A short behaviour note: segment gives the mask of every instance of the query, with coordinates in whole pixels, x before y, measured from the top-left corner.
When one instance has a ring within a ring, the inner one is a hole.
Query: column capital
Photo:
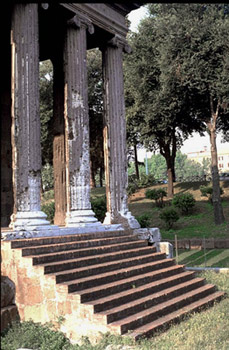
[[[122,50],[126,53],[131,53],[131,48],[126,39],[116,34],[113,38],[108,41],[107,44],[109,46],[115,47],[119,48],[118,47],[122,48]]]
[[[84,26],[87,28],[89,33],[92,34],[94,33],[94,27],[91,20],[87,17],[80,14],[76,14],[74,17],[67,21],[67,24],[72,27],[78,29]]]

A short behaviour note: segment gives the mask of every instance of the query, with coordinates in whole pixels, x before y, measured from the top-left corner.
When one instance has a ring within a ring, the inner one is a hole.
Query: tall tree
[[[170,72],[164,73],[164,67],[161,55],[164,53],[161,50],[157,23],[159,19],[155,16],[150,16],[141,22],[138,33],[133,33],[129,38],[130,44],[132,48],[132,53],[125,59],[125,79],[127,103],[127,125],[131,124],[132,129],[139,133],[140,139],[147,149],[152,150],[158,149],[166,161],[168,178],[168,196],[173,197],[173,181],[175,181],[175,162],[176,152],[186,137],[192,132],[201,128],[200,122],[198,123],[194,114],[190,115],[188,107],[190,97],[186,89],[180,87],[180,83],[172,66]]]
[[[52,164],[53,152],[53,145],[52,126],[53,104],[53,69],[51,61],[47,60],[40,63],[40,109],[41,131],[41,139],[42,161],[42,165],[48,164]]]
[[[90,146],[91,178],[91,184],[94,188],[96,185],[95,177],[98,171],[99,172],[100,186],[102,186],[102,181],[104,170],[104,164],[103,141],[103,93],[102,70],[102,62],[101,53],[97,48],[92,50],[88,51],[87,55],[88,73],[88,99],[89,109],[90,131]]]
[[[225,220],[221,203],[220,194],[217,151],[216,142],[217,129],[221,129],[227,138],[229,121],[229,43],[228,37],[229,29],[229,4],[165,4],[155,5],[151,4],[149,7],[150,15],[158,17],[158,32],[160,32],[161,43],[159,49],[161,54],[165,77],[173,66],[181,88],[187,89],[190,99],[190,111],[203,123],[210,136],[211,150],[211,161],[213,188],[213,199],[215,223],[220,224]],[[173,26],[168,25],[172,20]]]

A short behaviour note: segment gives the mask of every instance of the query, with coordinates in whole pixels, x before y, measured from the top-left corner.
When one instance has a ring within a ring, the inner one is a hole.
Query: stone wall
[[[194,239],[181,239],[177,240],[178,248],[179,249],[204,249],[204,244],[206,249],[228,249],[229,247],[229,239],[219,239],[213,238],[207,239],[206,238],[204,243],[204,239],[192,238]],[[166,240],[171,243],[172,243],[175,248],[175,240]]]

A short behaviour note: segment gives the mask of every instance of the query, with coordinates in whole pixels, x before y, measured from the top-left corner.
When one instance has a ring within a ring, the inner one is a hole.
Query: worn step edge
[[[211,284],[208,284],[193,291],[186,293],[182,294],[182,295],[162,303],[156,305],[146,310],[141,311],[133,315],[127,317],[115,322],[109,324],[111,325],[120,327],[122,334],[135,329],[158,318],[167,314],[171,312],[175,309],[178,309],[185,306],[214,292],[215,290],[215,286]]]
[[[171,313],[145,325],[136,329],[132,332],[128,333],[128,337],[129,336],[133,337],[136,341],[142,338],[153,336],[155,333],[161,329],[166,330],[172,325],[181,321],[185,316],[189,316],[195,312],[197,312],[207,307],[213,306],[215,302],[219,301],[225,297],[225,292],[218,291],[205,297]]]
[[[155,254],[141,256],[115,261],[109,262],[93,265],[89,267],[81,267],[63,271],[59,272],[52,273],[52,275],[56,277],[56,282],[59,283],[89,276],[93,275],[93,276],[106,273],[106,272],[117,271],[127,268],[141,265],[159,261],[166,258],[164,253],[153,253]]]
[[[104,311],[112,308],[114,303],[121,304],[129,302],[137,299],[143,296],[146,296],[158,291],[158,292],[165,288],[168,288],[192,279],[196,276],[194,272],[192,274],[185,272],[169,277],[151,282],[132,289],[126,290],[120,293],[112,294],[102,298],[87,302],[85,304],[93,305],[95,313]]]
[[[39,264],[39,266],[44,266],[45,275],[54,272],[59,272],[72,269],[71,268],[91,266],[96,264],[100,264],[111,261],[123,260],[129,257],[140,257],[144,255],[153,255],[156,253],[156,249],[153,247],[144,247],[125,251],[114,252],[106,254],[99,254],[92,257],[86,257],[80,258],[70,259],[65,262],[65,261],[49,263]]]
[[[204,285],[204,278],[196,278],[196,279],[176,285],[166,289],[164,289],[159,292],[154,293],[145,297],[140,298],[130,303],[120,305],[111,309],[98,313],[102,315],[106,316],[107,322],[108,324],[127,317],[152,307],[176,297],[193,290],[198,288]]]
[[[98,239],[74,242],[67,243],[63,243],[48,245],[44,245],[40,247],[22,248],[22,256],[35,255],[43,254],[52,252],[52,253],[70,250],[75,249],[79,249],[86,248],[103,246],[115,244],[119,243],[124,243],[128,242],[139,241],[138,237],[128,235],[128,236],[109,238]]]
[[[184,265],[175,265],[170,267],[169,267],[141,275],[139,275],[128,278],[118,281],[108,283],[94,287],[82,288],[82,290],[74,291],[71,293],[79,295],[82,303],[85,303],[89,301],[98,299],[99,298],[104,297],[109,294],[115,294],[133,288],[133,286],[137,287],[153,281],[161,279],[168,276],[172,274],[174,275],[178,273],[184,272]]]
[[[142,247],[147,247],[147,242],[143,241],[138,241],[129,243],[129,242],[120,243],[109,246],[103,246],[78,249],[74,249],[69,251],[61,252],[57,253],[53,252],[38,256],[34,255],[30,255],[26,256],[29,257],[33,258],[33,265],[37,265],[41,263],[45,263],[61,261],[59,259],[68,260],[76,258],[85,257],[91,256],[95,254],[98,255],[98,253],[105,254],[111,252],[128,251],[126,250],[136,249]]]
[[[75,288],[80,289],[87,287],[104,284],[124,279],[148,272],[153,270],[151,269],[153,268],[158,270],[170,266],[175,263],[173,259],[165,259],[154,262],[137,266],[139,267],[131,267],[118,270],[114,272],[109,272],[101,274],[94,276],[85,277],[74,280],[60,283],[63,285],[68,285],[69,292],[71,292],[73,287],[75,291]]]
[[[69,235],[65,235],[49,237],[44,237],[25,239],[19,239],[11,241],[11,248],[14,249],[19,248],[34,247],[38,247],[44,245],[56,244],[63,243],[79,241],[85,240],[89,240],[97,238],[103,238],[120,237],[129,235],[131,234],[124,232],[126,231],[104,231],[102,232],[89,233],[77,234],[79,233]]]

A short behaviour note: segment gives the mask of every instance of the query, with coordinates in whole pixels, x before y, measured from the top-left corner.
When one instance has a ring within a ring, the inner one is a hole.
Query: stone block
[[[228,249],[229,249],[229,239],[225,239],[225,248]]]
[[[224,239],[215,239],[215,249],[225,249],[226,247],[226,240]]]
[[[156,248],[158,252],[164,253],[166,254],[166,258],[173,258],[173,245],[171,243],[167,242],[158,242],[156,243],[155,244]]]
[[[149,232],[150,236],[149,239],[149,243],[153,243],[160,242],[161,240],[161,234],[159,228],[149,228]]]
[[[35,286],[31,286],[27,292],[26,304],[29,305],[33,305],[38,303],[38,304],[43,302],[43,294],[41,290],[40,286],[34,285]]]
[[[202,239],[191,239],[190,242],[190,249],[197,249],[201,250],[202,246]]]
[[[16,321],[20,319],[18,311],[16,305],[12,305],[2,308],[1,309],[1,331],[2,331],[7,328],[11,325],[13,321]]]
[[[214,238],[210,239],[205,239],[205,248],[208,249],[214,249],[215,247],[215,243]],[[204,239],[202,242],[202,249],[204,249]]]
[[[140,229],[136,229],[132,232],[137,235],[138,235],[138,238],[144,240],[148,240],[148,242],[152,244],[161,241],[161,234],[159,228],[138,228]]]
[[[5,307],[9,305],[14,304],[15,300],[15,293],[16,289],[15,285],[13,281],[8,278],[10,277],[5,276],[1,276],[1,308]]]
[[[190,240],[186,239],[182,239],[178,240],[178,249],[188,249],[189,251],[190,247]]]

